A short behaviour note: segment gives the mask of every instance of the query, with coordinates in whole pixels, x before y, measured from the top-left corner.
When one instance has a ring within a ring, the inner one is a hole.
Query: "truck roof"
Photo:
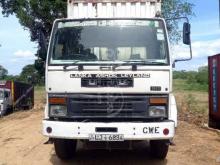
[[[68,3],[68,17],[69,19],[90,18],[122,18],[126,17],[129,18],[154,18],[157,12],[161,12],[161,0],[69,0]]]

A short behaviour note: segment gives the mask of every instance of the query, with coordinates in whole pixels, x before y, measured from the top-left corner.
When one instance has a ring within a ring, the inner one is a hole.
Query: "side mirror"
[[[183,25],[183,43],[187,45],[190,45],[191,44],[191,40],[190,36],[191,32],[191,25],[189,23],[185,22]]]
[[[172,18],[166,19],[166,21],[173,21],[178,24],[177,25],[177,29],[178,33],[181,31],[183,32],[183,36],[182,34],[183,40],[183,44],[181,44],[182,47],[184,43],[186,48],[187,47],[189,46],[190,52],[190,57],[188,58],[180,58],[174,59],[173,63],[173,67],[175,67],[175,62],[184,61],[188,61],[192,59],[192,52],[191,37],[190,38],[191,32],[191,26],[189,22],[189,19],[186,17],[176,17]],[[179,29],[179,27],[181,27],[178,23],[179,23],[183,24],[181,23],[184,22],[183,25],[183,29]],[[184,21],[179,21],[179,20],[183,20],[184,18]],[[177,19],[178,21],[179,22],[175,22]]]

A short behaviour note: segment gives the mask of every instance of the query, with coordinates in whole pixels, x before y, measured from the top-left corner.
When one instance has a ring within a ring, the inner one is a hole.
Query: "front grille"
[[[120,95],[83,95],[69,99],[68,115],[75,118],[110,118],[114,117],[115,118],[133,118],[135,117],[140,118],[147,117],[148,113],[147,111],[148,103],[148,98],[145,96],[125,96],[118,94]]]
[[[81,86],[84,87],[121,87],[119,88],[124,87],[133,87],[133,78],[82,78],[81,81]]]
[[[150,89],[152,91],[161,91],[161,86],[151,86]]]

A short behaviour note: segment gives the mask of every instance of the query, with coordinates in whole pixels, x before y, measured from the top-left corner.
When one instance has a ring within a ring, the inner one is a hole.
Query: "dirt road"
[[[174,141],[175,145],[170,147],[169,153],[165,161],[160,161],[149,159],[146,143],[138,143],[134,145],[135,150],[131,151],[127,150],[114,151],[108,152],[110,151],[85,150],[79,145],[76,157],[74,160],[67,162],[61,162],[56,156],[52,144],[44,144],[47,140],[47,138],[43,137],[41,133],[41,120],[43,117],[43,104],[39,101],[33,110],[25,112],[18,112],[10,115],[0,120],[0,165],[29,165],[33,164],[40,165],[55,164],[96,165],[98,164],[103,165],[107,164],[108,165],[115,164],[113,165],[124,164],[129,165],[133,164],[138,165],[143,165],[147,164],[154,165],[163,165],[167,164],[174,165],[206,165],[219,164],[216,160],[220,155],[220,135],[216,132],[200,128],[194,125],[189,124],[185,122],[179,122],[179,126]]]

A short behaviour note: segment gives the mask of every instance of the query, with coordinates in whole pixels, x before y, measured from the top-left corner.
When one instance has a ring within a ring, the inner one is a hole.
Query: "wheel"
[[[152,157],[159,159],[165,159],[167,155],[169,147],[169,140],[153,140],[151,141],[150,142],[150,152]]]
[[[211,128],[218,129],[220,129],[220,120],[216,120],[210,117],[209,118],[209,122],[208,126]]]
[[[216,129],[217,127],[217,125],[215,121],[211,119],[209,119],[209,127]]]
[[[13,106],[9,106],[8,108],[7,106],[7,109],[3,115],[8,115],[13,113]]]
[[[76,140],[64,139],[54,139],[54,144],[56,155],[62,160],[68,160],[72,158],[73,158],[74,154],[76,150],[77,141]]]

